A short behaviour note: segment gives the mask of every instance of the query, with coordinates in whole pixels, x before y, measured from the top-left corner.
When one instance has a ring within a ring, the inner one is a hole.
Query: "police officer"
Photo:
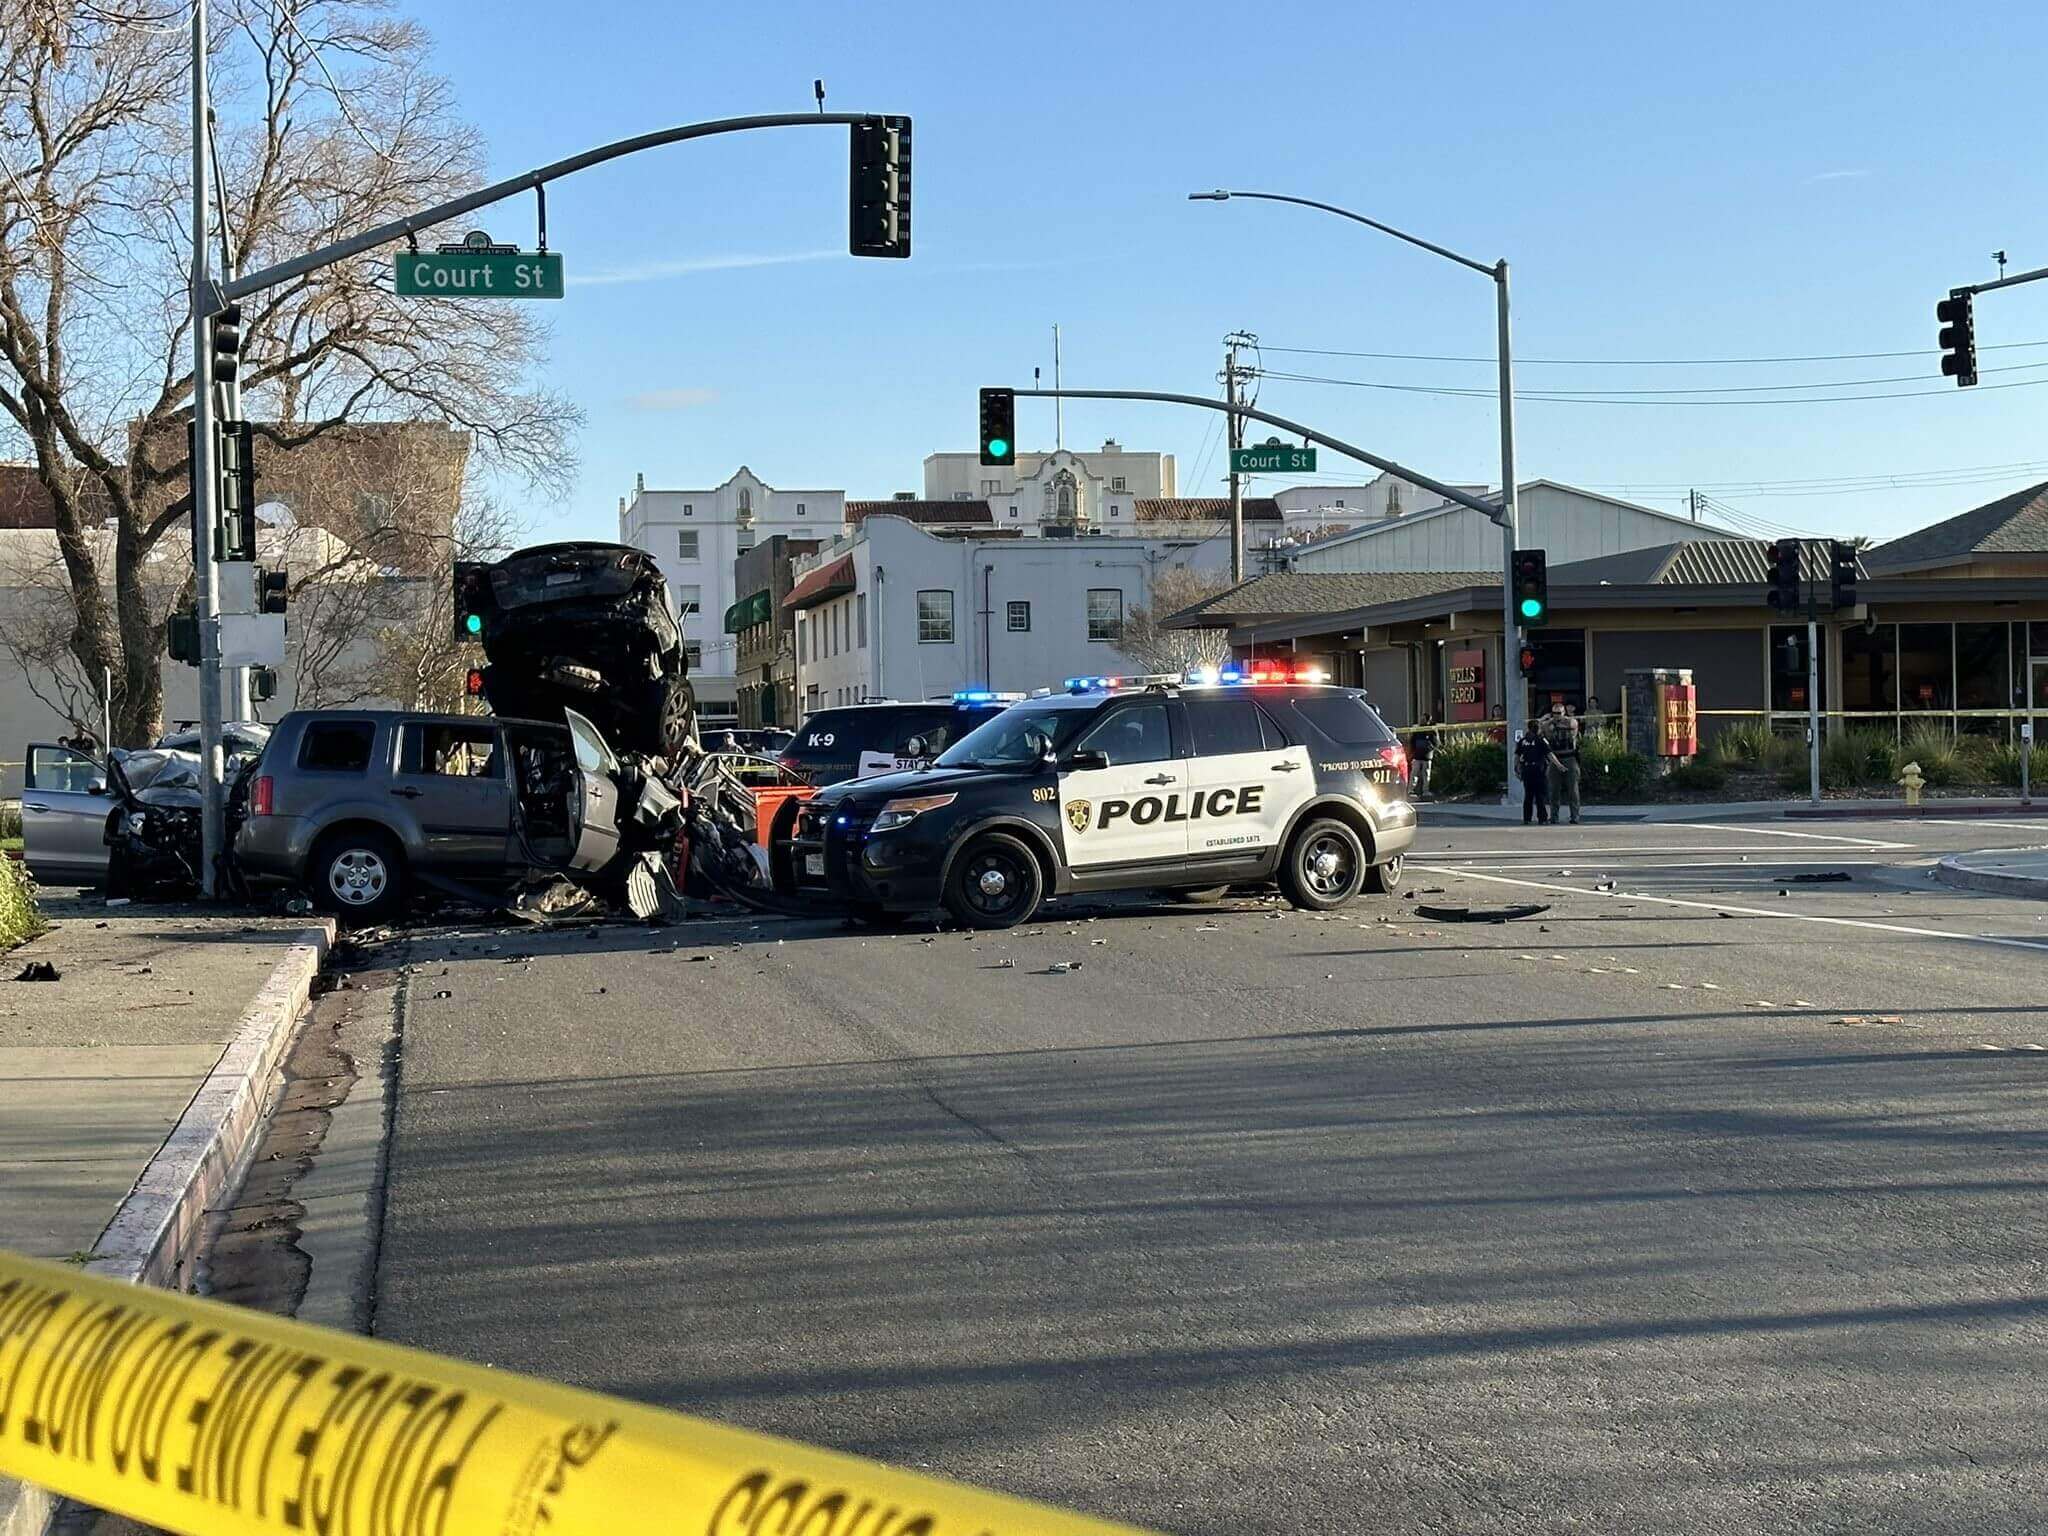
[[[1569,712],[1563,701],[1554,701],[1550,713],[1543,723],[1544,738],[1551,752],[1554,766],[1550,769],[1549,796],[1553,819],[1559,816],[1568,800],[1573,825],[1581,821],[1580,721]]]
[[[1526,725],[1524,736],[1515,743],[1515,768],[1524,786],[1524,823],[1548,824],[1554,819],[1548,796],[1548,775],[1556,760],[1536,721],[1532,720]]]
[[[1425,712],[1421,722],[1412,732],[1409,752],[1412,768],[1412,792],[1418,798],[1428,794],[1433,756],[1437,747],[1437,731],[1433,714]]]

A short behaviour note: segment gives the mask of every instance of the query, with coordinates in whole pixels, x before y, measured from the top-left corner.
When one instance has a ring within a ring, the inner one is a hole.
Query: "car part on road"
[[[1446,906],[1420,904],[1413,909],[1416,915],[1428,920],[1446,922],[1465,922],[1497,924],[1534,916],[1551,910],[1551,904],[1522,903],[1496,907]]]
[[[1849,872],[1843,871],[1798,872],[1789,877],[1792,883],[1847,883],[1852,881],[1853,877]]]

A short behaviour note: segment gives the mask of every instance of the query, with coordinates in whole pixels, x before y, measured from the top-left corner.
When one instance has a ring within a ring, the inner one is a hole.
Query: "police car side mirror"
[[[1064,765],[1068,771],[1083,771],[1104,770],[1111,766],[1107,753],[1098,749],[1080,749],[1069,754]]]

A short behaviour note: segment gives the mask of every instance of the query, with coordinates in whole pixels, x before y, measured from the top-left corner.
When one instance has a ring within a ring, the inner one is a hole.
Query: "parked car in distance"
[[[365,710],[295,710],[278,723],[250,781],[246,814],[234,836],[235,861],[251,881],[300,885],[318,905],[361,921],[398,914],[416,890],[503,895],[532,877],[553,873],[598,879],[656,842],[662,826],[671,826],[680,802],[665,785],[619,760],[592,722],[571,708],[562,724],[494,717]]]

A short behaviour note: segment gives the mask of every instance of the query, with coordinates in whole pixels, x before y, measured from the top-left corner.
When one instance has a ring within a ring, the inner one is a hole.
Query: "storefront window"
[[[2010,691],[2008,625],[2003,623],[1965,623],[1955,626],[1957,704],[1960,709],[1998,710],[2006,707]],[[1960,730],[2002,736],[2005,731],[2004,721],[1994,717],[1959,720]]]
[[[1901,712],[1909,718],[1915,711],[1945,710],[1953,707],[1953,626],[1948,624],[1901,625],[1899,664]]]
[[[1770,632],[1771,710],[1802,712],[1809,708],[1808,683],[1807,632],[1804,625],[1776,625]],[[1823,711],[1828,707],[1825,675],[1823,670],[1819,706]]]
[[[1897,626],[1883,623],[1872,630],[1856,624],[1844,630],[1841,635],[1843,710],[1851,712],[1893,712],[1897,707],[1895,658]]]
[[[2048,657],[2048,621],[2033,621],[2031,625],[2031,655]]]

